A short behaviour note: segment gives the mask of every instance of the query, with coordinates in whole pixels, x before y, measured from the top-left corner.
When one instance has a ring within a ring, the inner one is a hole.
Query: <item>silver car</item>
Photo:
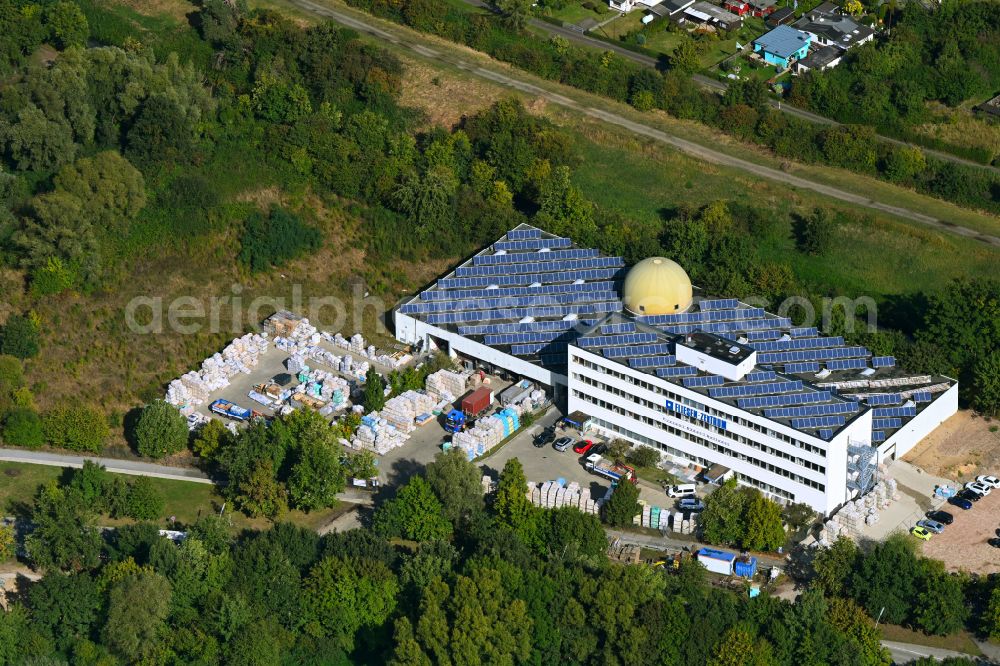
[[[936,521],[928,519],[923,519],[917,522],[917,526],[922,527],[931,532],[937,534],[944,532],[944,525]]]
[[[565,452],[572,443],[574,441],[568,437],[561,437],[554,442],[553,447],[556,451]]]

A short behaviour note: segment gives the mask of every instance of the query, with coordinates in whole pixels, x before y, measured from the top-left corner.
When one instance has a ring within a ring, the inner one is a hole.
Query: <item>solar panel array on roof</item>
[[[561,353],[555,353],[539,354],[540,363],[544,366],[549,367],[557,367],[565,365],[567,361],[567,357],[565,352]]]
[[[802,389],[802,381],[781,381],[771,383],[740,385],[728,387],[711,388],[709,391],[710,396],[714,398],[722,398],[761,395],[773,393],[780,393],[798,391]]]
[[[767,330],[751,331],[747,332],[747,339],[752,342],[779,338],[782,334],[782,330],[772,329]]]
[[[844,345],[844,339],[841,337],[812,337],[808,338],[798,338],[787,340],[781,340],[757,342],[749,343],[753,348],[760,352],[766,352],[786,350],[793,350],[813,348],[838,347]]]
[[[807,405],[803,406],[773,408],[764,410],[764,414],[769,418],[793,418],[813,416],[819,416],[850,413],[858,410],[858,404],[851,402],[844,402],[842,403],[834,403]]]
[[[534,283],[544,284],[580,280],[606,280],[615,278],[623,269],[617,268],[605,268],[601,269],[540,273],[530,273],[490,276],[443,278],[437,282],[440,289],[480,288],[492,285],[503,286],[528,285]]]
[[[825,440],[831,439],[833,435],[833,429],[820,429],[818,431],[819,437]]]
[[[903,406],[901,407],[875,408],[873,411],[873,418],[892,417],[911,417],[916,416],[917,411],[915,406]]]
[[[834,371],[844,370],[861,369],[867,368],[868,366],[867,360],[863,358],[859,358],[855,359],[836,359],[827,361],[826,364],[827,369]]]
[[[592,326],[597,322],[593,320],[556,320],[552,321],[535,321],[520,323],[512,323],[466,326],[458,326],[458,334],[467,336],[495,334],[548,331],[568,331],[578,326],[587,327]]]
[[[739,301],[736,299],[704,299],[698,302],[699,309],[703,311],[709,310],[726,309],[731,309],[739,307]]]
[[[797,374],[804,373],[814,373],[819,372],[820,367],[818,362],[801,362],[797,363],[786,363],[783,370],[787,373]]]
[[[754,382],[771,381],[777,378],[776,372],[771,371],[758,371],[754,372],[750,372],[744,376],[743,380],[747,382]]]
[[[551,341],[558,338],[565,340],[571,339],[575,336],[574,332],[570,331],[563,332],[559,331],[537,331],[539,332],[516,333],[496,334],[486,335],[484,341],[485,345],[496,346]]]
[[[506,287],[467,289],[452,289],[428,290],[421,293],[420,298],[425,301],[457,301],[480,298],[492,298],[516,296],[527,296],[573,292],[579,293],[608,292],[609,297],[615,290],[615,281],[598,281],[596,282],[549,284],[536,286]]]
[[[573,244],[569,238],[536,238],[538,239],[501,241],[494,243],[493,250],[517,251],[536,250],[546,248],[556,248],[569,247]]]
[[[793,328],[789,330],[789,334],[793,337],[814,337],[818,335],[818,330],[814,327],[801,327],[799,328]]]
[[[706,332],[720,334],[732,331],[745,331],[768,328],[774,326],[786,326],[789,320],[785,319],[763,318],[762,319],[742,320],[727,322],[719,322],[699,324],[673,325],[662,326],[663,330],[673,333],[684,334],[699,330]]]
[[[846,423],[846,419],[842,416],[821,416],[819,417],[795,418],[791,419],[791,424],[793,428],[801,430],[814,428],[829,427],[838,427],[842,426]]]
[[[743,320],[760,318],[765,316],[765,311],[760,308],[746,308],[742,309],[716,310],[704,312],[691,312],[683,313],[641,316],[640,320],[650,325],[679,324],[704,323],[734,320]]]
[[[896,392],[892,394],[873,394],[868,396],[866,401],[870,406],[881,405],[897,404],[902,402],[902,396]]]
[[[539,307],[552,305],[575,304],[587,304],[594,300],[594,294],[563,293],[532,296],[524,296],[474,299],[465,301],[431,301],[410,303],[401,307],[400,311],[409,314],[426,314],[452,311],[456,310],[478,310],[500,308]]]
[[[605,348],[601,350],[605,358],[618,358],[635,357],[647,355],[667,355],[670,351],[670,345],[664,343],[648,345],[625,346]]]
[[[671,355],[652,356],[633,358],[628,359],[630,367],[637,369],[650,368],[662,366],[670,366],[676,364],[676,356]]]
[[[658,337],[656,333],[642,332],[617,335],[608,335],[588,336],[580,337],[577,342],[579,346],[588,348],[593,347],[604,347],[622,345],[634,345],[639,344],[652,343],[656,341]]]
[[[506,235],[509,240],[521,240],[532,239],[541,237],[541,230],[536,228],[530,228],[526,229],[517,229],[508,231]]]
[[[473,257],[473,265],[492,265],[513,263],[547,261],[591,258],[599,256],[599,251],[595,249],[574,249],[552,250],[545,252],[515,252],[499,254],[481,254]]]
[[[871,434],[871,442],[881,442],[885,440],[886,436],[884,432],[877,430],[873,430]]]
[[[468,266],[460,266],[455,269],[455,275],[459,277],[490,276],[505,276],[519,274],[538,274],[550,272],[567,272],[591,269],[599,269],[625,266],[622,257],[597,257],[593,258],[568,260],[547,260],[524,263],[511,263],[483,264]]]
[[[665,378],[679,377],[696,375],[698,373],[698,369],[690,366],[675,366],[673,367],[663,367],[657,368],[655,372],[658,377]]]
[[[623,323],[618,323],[601,326],[601,333],[605,335],[609,335],[626,333],[630,333],[636,331],[636,327],[634,322],[621,322]]]
[[[895,358],[892,356],[876,356],[872,358],[872,368],[895,367]]]
[[[539,343],[511,345],[511,353],[517,356],[529,356],[537,354],[544,350],[550,353],[554,353],[558,351],[564,354],[567,346],[566,342],[550,342],[546,343]]]
[[[872,424],[874,429],[894,429],[902,427],[902,419],[897,417],[893,417],[891,418],[873,418]]]
[[[608,301],[604,302],[546,307],[524,308],[509,308],[490,310],[476,310],[442,313],[427,315],[425,320],[430,324],[455,324],[495,320],[509,320],[522,319],[526,317],[563,317],[568,315],[597,314],[620,311],[622,307],[621,301]]]
[[[696,376],[683,379],[683,386],[691,388],[717,386],[725,383],[725,379],[721,376],[715,375],[710,375],[706,376]]]
[[[912,394],[912,399],[916,402],[930,402],[933,398],[931,393],[927,391],[917,391]]]
[[[759,396],[738,399],[737,404],[742,409],[754,409],[764,407],[772,407],[811,403],[812,402],[823,402],[831,400],[833,395],[828,391],[815,391],[808,393],[799,393]]]
[[[864,347],[849,347],[812,349],[781,352],[759,353],[757,357],[757,363],[784,363],[804,361],[813,361],[853,357],[863,357],[869,355],[869,351]]]

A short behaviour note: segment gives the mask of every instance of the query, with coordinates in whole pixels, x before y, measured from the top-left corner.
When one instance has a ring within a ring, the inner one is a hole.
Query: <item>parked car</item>
[[[953,505],[958,507],[964,510],[968,510],[972,509],[972,502],[968,500],[963,497],[957,496],[949,498],[948,502]]]
[[[936,521],[928,519],[924,519],[917,522],[917,526],[923,527],[933,533],[938,534],[942,533],[944,529],[944,525]]]
[[[547,429],[534,437],[533,444],[536,448],[543,448],[554,440],[554,434]]]
[[[682,498],[693,497],[696,493],[696,485],[692,483],[693,484],[688,484],[670,485],[666,487],[666,491],[669,497],[674,498]]]
[[[678,509],[682,511],[699,512],[705,510],[705,504],[700,499],[694,498],[685,498],[678,500],[677,505]]]
[[[556,451],[565,452],[569,448],[572,443],[572,439],[568,437],[562,437],[554,441],[553,447]]]
[[[608,449],[607,445],[603,443],[596,443],[590,450],[590,454],[602,455],[606,453]]]
[[[1000,538],[990,538],[987,543],[991,546],[995,548],[1000,548]]]
[[[926,518],[945,525],[951,525],[955,519],[952,514],[942,510],[927,512]]]
[[[1000,479],[995,476],[987,475],[981,475],[976,478],[976,482],[982,483],[992,488],[1000,488]]]
[[[590,440],[581,440],[573,447],[573,451],[578,454],[585,454],[589,452],[594,446],[594,442]]]
[[[911,534],[919,539],[926,541],[930,540],[932,534],[928,530],[924,528],[919,526],[914,526],[910,531]]]
[[[966,489],[958,493],[957,497],[967,500],[974,503],[978,501],[984,496],[972,490]]]
[[[965,489],[972,491],[982,496],[986,496],[989,495],[993,488],[983,483],[977,482],[970,482],[965,485]]]

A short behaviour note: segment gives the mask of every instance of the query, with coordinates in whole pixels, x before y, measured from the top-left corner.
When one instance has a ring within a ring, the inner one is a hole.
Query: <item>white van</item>
[[[681,484],[679,485],[673,485],[668,488],[667,493],[670,498],[679,498],[694,497],[696,493],[696,484]]]

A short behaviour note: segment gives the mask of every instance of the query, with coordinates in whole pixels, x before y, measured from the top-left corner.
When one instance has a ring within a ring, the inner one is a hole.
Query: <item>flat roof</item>
[[[685,335],[678,339],[676,343],[707,355],[713,358],[737,365],[747,359],[755,350],[726,338],[716,335],[699,331],[695,331]]]
[[[822,69],[843,56],[843,51],[834,46],[826,46],[810,52],[807,57],[797,62],[798,66],[810,69]]]

